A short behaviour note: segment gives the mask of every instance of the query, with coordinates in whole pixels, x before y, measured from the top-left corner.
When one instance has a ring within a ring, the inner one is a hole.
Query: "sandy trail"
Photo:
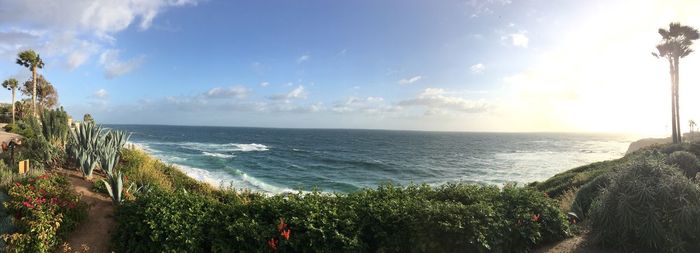
[[[88,211],[88,216],[69,237],[66,242],[73,249],[67,252],[109,252],[111,232],[114,228],[114,219],[113,215],[114,209],[110,198],[106,196],[91,191],[92,183],[82,179],[82,175],[77,171],[72,171],[59,168],[58,172],[66,176],[70,182],[75,192],[81,195],[81,200],[87,203],[90,207]],[[64,248],[60,247],[56,252],[64,252]]]

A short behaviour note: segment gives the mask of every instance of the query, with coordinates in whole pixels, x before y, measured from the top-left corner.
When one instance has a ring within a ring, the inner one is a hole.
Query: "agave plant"
[[[72,141],[71,153],[75,156],[76,160],[80,155],[84,153],[98,150],[105,138],[102,135],[102,127],[91,123],[84,123],[79,126],[75,129],[71,131],[71,143]]]
[[[115,130],[109,130],[105,135],[105,144],[113,147],[118,151],[122,149],[128,140],[130,136],[127,132],[123,131]]]
[[[119,205],[123,200],[123,174],[119,171],[114,171],[114,174],[107,174],[107,180],[102,180],[112,200],[115,205]]]
[[[97,165],[97,161],[93,156],[88,153],[90,152],[84,152],[79,155],[78,159],[81,171],[82,172],[85,179],[89,179],[92,177],[92,173],[95,168]]]
[[[99,161],[101,169],[108,175],[112,175],[114,171],[114,167],[115,167],[119,160],[119,156],[116,148],[109,145],[105,145],[99,149]]]

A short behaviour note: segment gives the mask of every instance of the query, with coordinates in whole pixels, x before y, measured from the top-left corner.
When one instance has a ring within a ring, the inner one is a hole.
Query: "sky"
[[[288,1],[266,0],[247,1],[217,0],[0,0],[0,78],[28,79],[31,73],[13,62],[19,51],[31,48],[39,53],[47,65],[39,72],[58,89],[60,104],[76,119],[89,112],[100,123],[319,128],[347,128],[505,132],[615,132],[666,135],[670,132],[670,84],[667,63],[650,55],[661,38],[656,31],[673,21],[700,28],[700,0],[637,1],[465,0],[363,0],[341,1],[311,0]],[[680,93],[681,122],[700,118],[700,100],[692,97],[700,92],[700,52],[681,60]],[[0,101],[11,101],[9,92],[0,92]]]

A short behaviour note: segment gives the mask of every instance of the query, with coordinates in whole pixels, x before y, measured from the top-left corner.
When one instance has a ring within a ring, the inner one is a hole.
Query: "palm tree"
[[[36,106],[36,77],[37,68],[44,68],[44,62],[36,52],[30,49],[31,50],[26,50],[19,53],[17,58],[16,63],[20,65],[30,69],[32,72],[32,80],[34,80],[34,88],[32,96],[32,107],[33,115],[37,117]]]
[[[696,122],[693,120],[689,120],[689,124],[690,132],[692,133],[694,130],[695,125],[696,127]]]
[[[15,97],[16,89],[18,86],[18,82],[15,78],[12,78],[5,80],[2,84],[3,87],[8,89],[12,91],[12,122],[14,125],[15,121]]]
[[[661,28],[657,31],[662,37],[661,41],[656,47],[659,53],[653,52],[652,54],[658,58],[664,58],[668,60],[669,64],[671,80],[672,98],[672,138],[674,143],[679,143],[682,141],[681,136],[679,114],[679,94],[678,90],[679,84],[679,59],[685,57],[694,51],[690,48],[694,40],[700,38],[700,34],[697,29],[689,26],[684,26],[679,23],[670,23],[668,30]]]

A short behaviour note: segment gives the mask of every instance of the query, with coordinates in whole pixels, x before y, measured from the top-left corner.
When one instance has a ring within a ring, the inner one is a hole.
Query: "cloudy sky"
[[[453,0],[435,1],[401,0],[305,1],[153,0],[0,0],[0,77],[27,80],[30,72],[13,63],[18,51],[29,48],[37,50],[47,63],[41,73],[58,88],[60,103],[77,119],[90,112],[101,123],[120,123],[323,128],[367,128],[466,131],[640,132],[662,134],[670,130],[670,92],[667,64],[650,55],[660,36],[655,32],[673,20],[700,28],[700,1],[647,1]],[[681,120],[700,119],[700,100],[691,98],[700,91],[700,52],[683,59],[681,66]],[[9,92],[1,92],[0,101],[10,101]]]

